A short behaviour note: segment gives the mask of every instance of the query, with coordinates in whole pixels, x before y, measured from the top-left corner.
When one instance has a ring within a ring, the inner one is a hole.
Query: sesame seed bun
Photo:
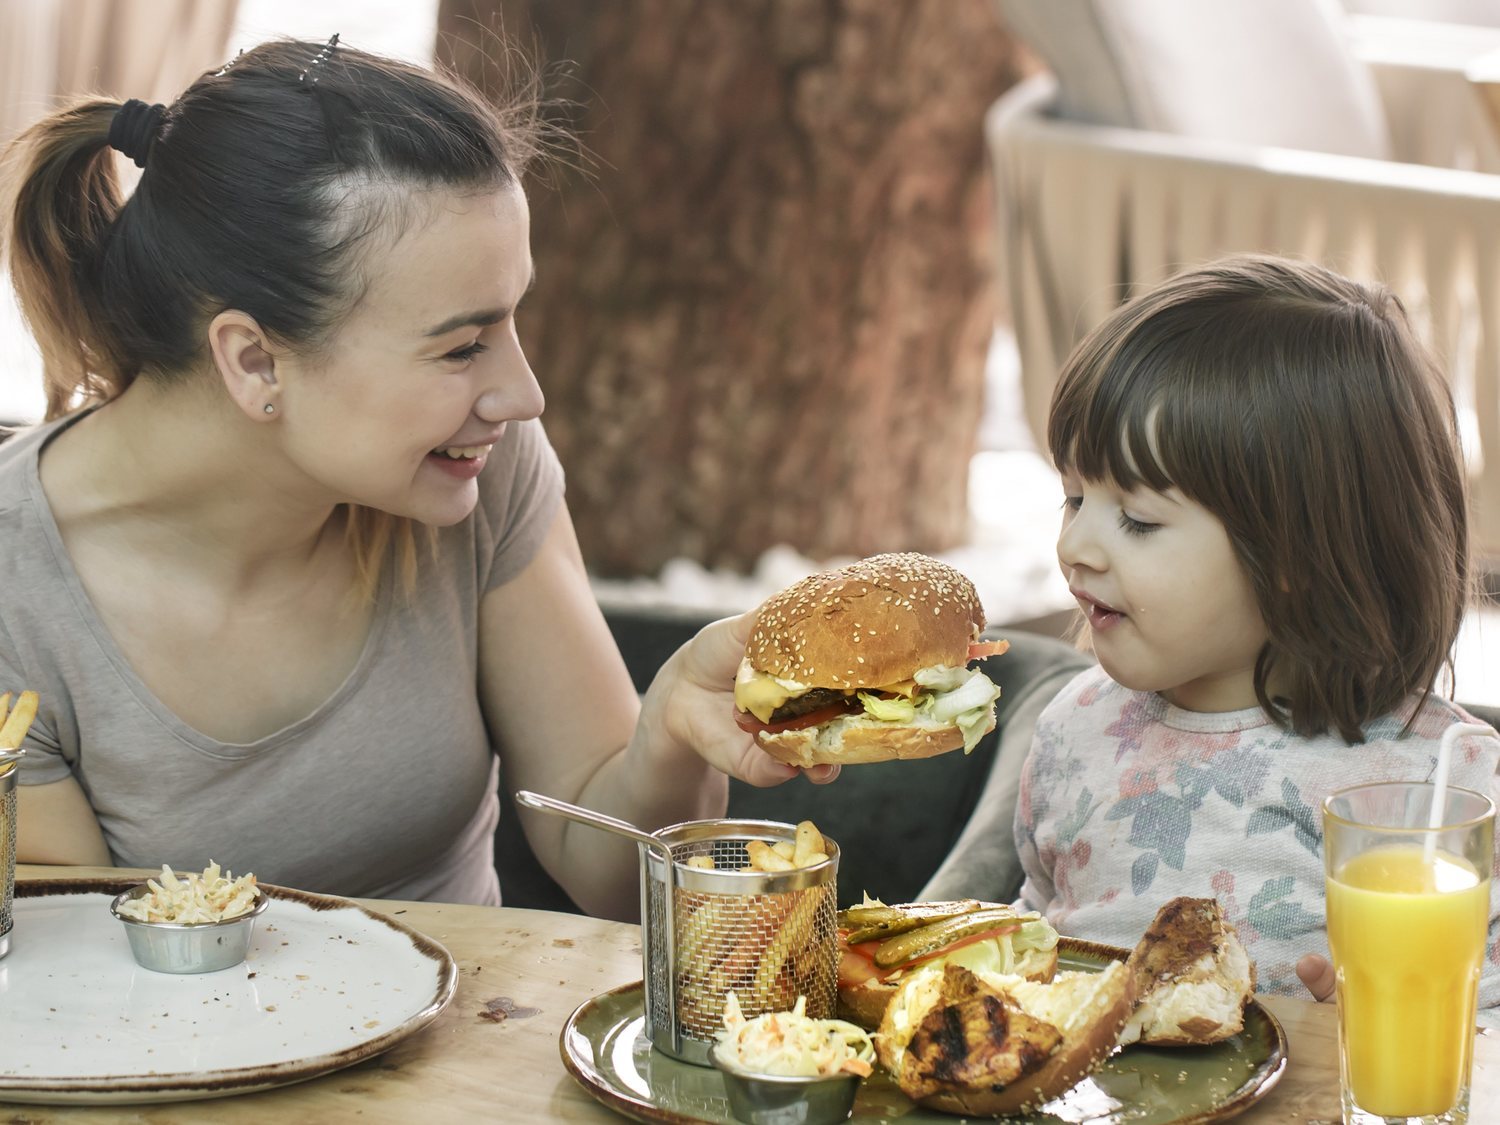
[[[918,669],[937,666],[963,667],[968,661],[968,646],[985,627],[984,613],[973,584],[962,574],[937,560],[916,553],[881,554],[843,568],[809,576],[769,599],[761,608],[745,654],[755,671],[815,688],[843,689],[880,686],[906,680]]]

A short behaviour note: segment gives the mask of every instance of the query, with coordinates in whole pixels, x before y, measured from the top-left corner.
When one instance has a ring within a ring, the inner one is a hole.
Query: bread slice
[[[965,735],[957,725],[919,719],[908,725],[874,719],[862,714],[850,714],[818,726],[772,734],[764,732],[758,733],[757,740],[770,756],[784,763],[804,768],[819,764],[854,764],[930,757],[963,748]],[[985,733],[994,729],[993,713]]]
[[[1110,1054],[1134,1003],[1134,978],[1123,963],[1113,962],[1101,972],[1062,972],[1048,984],[986,972],[975,973],[956,965],[913,975],[898,991],[888,1006],[877,1039],[877,1055],[905,1093],[926,1107],[956,1114],[986,1116],[1032,1111],[1072,1087]]]
[[[1255,968],[1232,925],[1225,920],[1219,903],[1213,899],[1178,897],[1163,906],[1127,961],[1137,996],[1136,1005],[1119,1037],[1120,1046],[1139,1043],[1157,1046],[1197,1045],[1219,1042],[1243,1030],[1243,1011],[1255,991]]]

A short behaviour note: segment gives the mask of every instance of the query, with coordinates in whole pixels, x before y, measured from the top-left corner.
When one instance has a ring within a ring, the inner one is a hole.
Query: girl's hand
[[[756,615],[753,611],[709,624],[667,660],[651,684],[644,702],[640,731],[660,732],[669,741],[694,751],[715,768],[758,787],[777,785],[803,773],[814,783],[824,784],[837,777],[841,767],[823,764],[803,771],[772,759],[735,721],[733,686]]]
[[[1318,1002],[1326,1002],[1333,998],[1336,982],[1335,972],[1330,962],[1325,958],[1316,954],[1310,954],[1301,958],[1296,965],[1296,974]]]

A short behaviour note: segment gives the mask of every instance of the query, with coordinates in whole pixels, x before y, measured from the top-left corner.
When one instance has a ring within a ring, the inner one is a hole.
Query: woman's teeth
[[[453,459],[461,459],[465,458],[472,459],[486,456],[492,449],[493,445],[480,445],[478,446],[456,447],[442,447],[433,451],[437,454],[444,454]]]

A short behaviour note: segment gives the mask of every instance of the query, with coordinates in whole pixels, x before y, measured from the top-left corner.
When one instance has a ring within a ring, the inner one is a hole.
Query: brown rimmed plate
[[[442,945],[398,922],[344,899],[262,884],[271,901],[256,927],[245,962],[217,972],[183,976],[152,972],[135,964],[122,925],[110,914],[110,900],[140,879],[111,878],[28,881],[17,884],[11,952],[0,964],[0,1103],[106,1103],[176,1101],[245,1093],[300,1081],[376,1056],[434,1020],[452,998],[457,982],[456,964]]]
[[[1134,1046],[1118,1052],[1097,1072],[1035,1114],[999,1120],[1076,1125],[1190,1125],[1227,1120],[1245,1110],[1269,1092],[1287,1067],[1287,1043],[1278,1020],[1254,1001],[1246,1008],[1244,1032],[1222,1043],[1206,1047],[1167,1049]],[[643,989],[639,982],[598,995],[575,1010],[563,1028],[559,1044],[565,1067],[590,1094],[609,1108],[638,1121],[680,1123],[701,1122],[733,1124],[721,1075],[716,1070],[684,1064],[652,1049],[644,1034]],[[861,1086],[851,1121],[868,1123],[900,1121],[900,1125],[953,1125],[959,1118],[914,1106],[879,1069]],[[1099,970],[1110,961],[1126,959],[1128,950],[1064,937],[1059,942],[1059,969]]]

